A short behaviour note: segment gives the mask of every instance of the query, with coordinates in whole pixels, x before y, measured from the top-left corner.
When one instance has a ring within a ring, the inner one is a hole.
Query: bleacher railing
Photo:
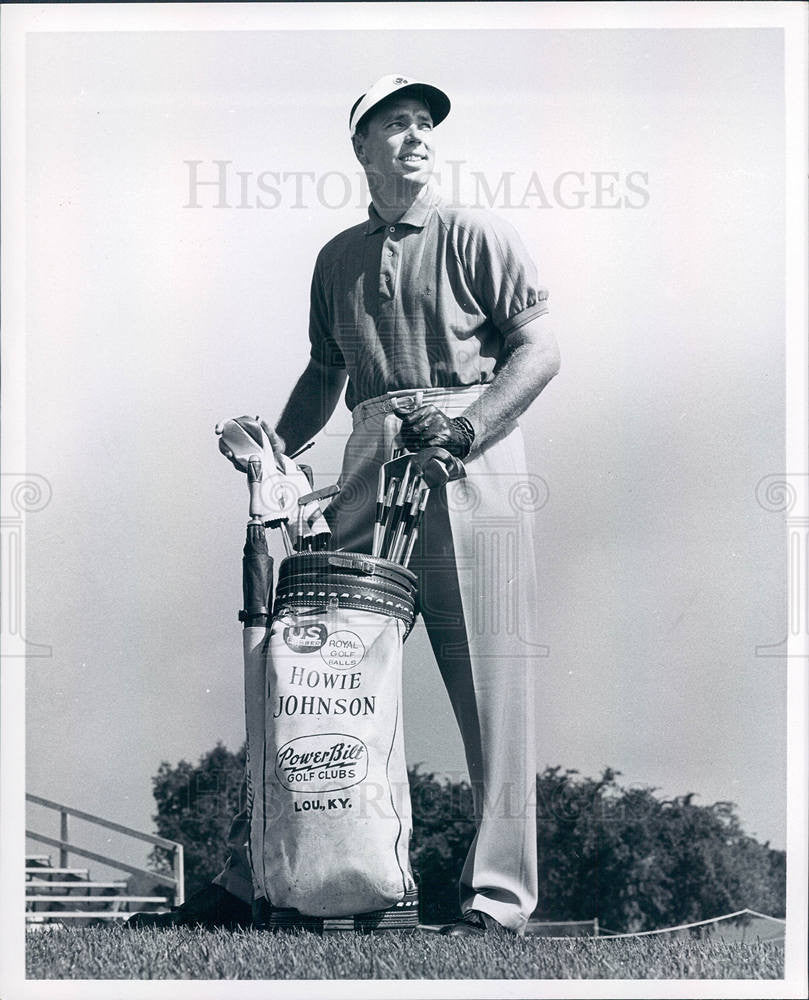
[[[60,837],[56,839],[26,828],[26,836],[36,842],[59,848],[60,854],[60,867],[67,867],[69,854],[74,854],[131,874],[147,876],[159,884],[168,886],[173,890],[175,907],[184,903],[184,863],[183,846],[179,843],[134,829],[71,807],[26,792],[26,801],[56,811],[60,814]],[[172,860],[172,876],[133,865],[74,844],[69,839],[68,820],[69,816],[103,827],[162,848],[169,852]]]

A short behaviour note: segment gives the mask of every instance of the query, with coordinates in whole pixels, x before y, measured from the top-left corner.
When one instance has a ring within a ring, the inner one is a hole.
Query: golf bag
[[[259,918],[267,925],[324,926],[323,919],[344,918],[358,929],[416,926],[418,899],[408,857],[412,822],[402,731],[402,646],[414,623],[416,590],[414,574],[401,566],[372,556],[342,552],[301,552],[281,562],[272,616],[258,593],[262,588],[268,596],[273,570],[256,572],[256,557],[262,562],[263,527],[249,526],[245,558],[244,664],[248,759],[248,801],[251,815],[249,849]]]

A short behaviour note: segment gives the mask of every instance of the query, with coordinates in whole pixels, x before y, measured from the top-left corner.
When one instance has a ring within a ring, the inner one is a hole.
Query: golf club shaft
[[[422,484],[421,477],[417,473],[414,477],[410,495],[410,503],[404,514],[403,520],[400,526],[391,556],[392,561],[399,562],[408,542],[418,510],[421,496]]]
[[[293,549],[288,527],[288,518],[284,517],[264,522],[264,526],[273,529],[277,528],[281,530],[282,539],[287,556],[293,555]]]
[[[373,536],[372,551],[372,555],[377,556],[379,551],[379,545],[380,545],[386,494],[385,487],[385,470],[384,465],[380,465],[378,480],[377,500]]]
[[[416,512],[402,561],[402,565],[407,569],[412,554],[429,497],[429,489],[425,489],[422,493],[419,502],[418,510]]]
[[[412,463],[408,462],[403,473],[402,480],[398,490],[396,504],[390,517],[383,545],[383,551],[387,553],[385,557],[389,558],[392,551],[393,544],[402,516],[410,482]]]
[[[293,549],[287,521],[285,519],[281,525],[281,530],[282,538],[286,553],[288,556],[293,554]]]
[[[306,451],[313,447],[315,443],[314,439],[307,444],[300,448],[291,455],[287,456],[290,460],[293,460]]]
[[[303,541],[296,545],[297,551],[314,551],[315,547],[312,538],[312,528],[314,523],[323,519],[323,513],[320,501],[337,495],[340,491],[339,483],[315,490],[298,498],[298,512],[299,538],[303,535]],[[308,518],[305,518],[305,509],[312,504],[316,505]],[[313,476],[307,476],[310,486],[313,484]],[[309,533],[302,535],[307,527]]]
[[[398,554],[402,548],[405,537],[412,522],[411,511],[414,514],[418,504],[418,476],[416,473],[411,481],[405,501],[399,523],[394,537],[393,537],[388,558],[392,561],[397,561]]]
[[[386,526],[390,516],[395,495],[399,480],[394,477],[389,482],[382,514],[379,535],[379,541],[375,550],[372,550],[372,554],[378,558],[381,554]]]

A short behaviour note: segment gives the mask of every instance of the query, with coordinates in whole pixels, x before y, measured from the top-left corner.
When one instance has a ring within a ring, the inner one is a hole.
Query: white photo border
[[[786,475],[807,475],[807,405],[807,332],[809,328],[806,279],[807,201],[807,6],[793,3],[652,3],[475,3],[103,4],[3,5],[0,91],[2,106],[2,474],[25,472],[25,56],[27,35],[38,32],[238,30],[442,29],[464,24],[467,29],[582,28],[783,28],[785,47],[787,220],[786,273],[787,334],[786,343],[787,429]],[[788,890],[785,979],[776,981],[462,981],[419,981],[418,990],[422,997],[517,997],[797,997],[806,995],[807,901],[807,719],[809,651],[805,634],[791,635],[788,668]],[[138,997],[265,997],[265,982],[177,981],[41,981],[25,979],[23,858],[25,850],[25,746],[23,661],[4,658],[0,694],[2,826],[0,830],[0,994],[20,1000],[37,997],[127,998]],[[292,997],[412,996],[414,981],[284,981],[274,984],[275,994]]]

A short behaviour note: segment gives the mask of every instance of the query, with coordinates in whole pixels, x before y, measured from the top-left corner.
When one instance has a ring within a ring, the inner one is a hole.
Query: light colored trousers
[[[476,832],[459,881],[461,910],[481,910],[520,934],[537,902],[534,688],[539,660],[548,653],[535,637],[536,581],[531,521],[545,498],[543,481],[526,473],[522,434],[515,422],[466,463],[467,477],[432,493],[410,567],[418,576],[420,609],[462,737],[473,792]],[[388,458],[398,421],[391,417],[392,401],[415,393],[392,393],[358,405],[353,412],[354,427],[345,449],[340,493],[329,509],[334,548],[370,553],[379,464]],[[229,856],[224,870],[214,881],[249,903],[254,894],[246,848],[250,819],[244,811],[234,819],[229,836]],[[462,413],[484,389],[478,386],[459,390],[421,389],[421,397],[452,417]]]

